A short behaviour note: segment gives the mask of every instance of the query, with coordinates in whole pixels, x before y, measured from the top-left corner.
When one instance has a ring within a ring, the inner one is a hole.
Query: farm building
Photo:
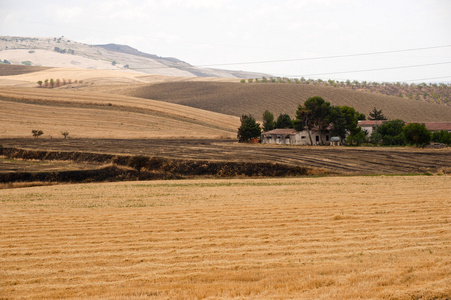
[[[427,130],[432,131],[438,131],[445,130],[449,132],[451,132],[451,122],[424,122],[426,128]],[[419,122],[419,123],[423,123],[423,122]]]
[[[365,120],[363,121],[358,121],[358,126],[359,126],[364,130],[368,131],[368,135],[371,135],[377,128],[379,126],[388,121],[384,120]],[[445,130],[449,132],[451,132],[451,122],[416,122],[419,123],[424,123],[428,131],[436,131]],[[408,124],[410,123],[405,123]]]
[[[266,144],[271,144],[294,145],[312,145],[310,141],[309,134],[307,130],[301,131],[297,131],[294,129],[276,129],[263,133],[261,137],[261,143]],[[312,129],[311,134],[313,145],[320,145],[321,143],[321,136],[325,145],[330,145],[330,138],[329,131],[326,131],[326,133],[322,133],[316,129]]]
[[[359,120],[358,122],[358,126],[359,126],[363,129],[361,130],[365,130],[368,132],[368,136],[370,136],[375,130],[376,132],[377,127],[381,125],[386,122],[388,121],[386,120]]]

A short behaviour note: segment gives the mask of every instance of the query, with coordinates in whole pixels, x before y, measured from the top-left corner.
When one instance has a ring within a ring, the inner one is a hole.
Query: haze
[[[0,1],[0,35],[43,37],[53,37],[64,36],[73,40],[90,44],[116,43],[129,45],[144,52],[177,58],[194,65],[268,73],[277,76],[369,81],[409,82],[422,81],[451,82],[451,2],[445,0],[385,1],[328,0],[310,1],[238,1],[228,0],[218,1],[196,0],[135,1],[131,0],[103,1],[23,1]],[[446,46],[432,49],[349,57],[264,63],[270,61],[323,57],[424,48]],[[253,62],[246,64],[236,63]]]

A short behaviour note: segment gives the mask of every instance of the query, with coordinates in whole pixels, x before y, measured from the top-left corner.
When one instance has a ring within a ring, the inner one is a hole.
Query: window
[[[305,139],[307,137],[305,136],[301,136],[301,139]]]
[[[316,138],[316,142],[319,142],[319,136],[317,134]]]
[[[326,141],[329,141],[329,137],[330,136],[326,135]]]

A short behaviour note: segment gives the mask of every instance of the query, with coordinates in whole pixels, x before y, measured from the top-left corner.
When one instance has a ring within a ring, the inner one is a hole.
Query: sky
[[[36,37],[63,37],[88,44],[101,44],[114,43],[128,45],[144,52],[166,57],[174,57],[196,66],[262,72],[275,76],[322,79],[392,82],[451,82],[451,1],[447,0],[239,0],[152,0],[145,1],[129,0],[68,1],[53,0],[0,0],[0,35]]]

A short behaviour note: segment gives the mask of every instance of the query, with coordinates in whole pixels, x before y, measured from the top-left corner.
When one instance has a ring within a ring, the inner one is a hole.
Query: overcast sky
[[[127,0],[74,1],[48,0],[0,0],[0,35],[40,37],[63,37],[90,44],[116,43],[129,45],[141,51],[167,57],[175,57],[196,66],[214,66],[218,68],[264,72],[278,76],[367,81],[424,81],[451,82],[451,0],[271,0],[151,0],[147,1]],[[436,47],[449,46],[422,50],[329,58],[324,57]]]

